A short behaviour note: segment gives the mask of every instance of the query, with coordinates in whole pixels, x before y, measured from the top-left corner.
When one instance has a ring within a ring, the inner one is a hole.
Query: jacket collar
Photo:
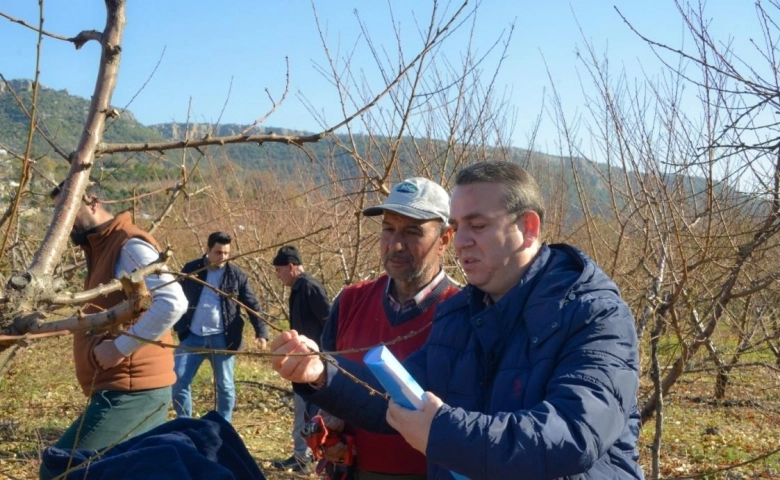
[[[550,255],[550,248],[544,243],[536,256],[517,284],[510,289],[499,301],[491,304],[489,296],[478,288],[471,285],[467,285],[469,310],[471,318],[483,312],[488,312],[496,318],[500,331],[504,334],[508,334],[514,326],[515,320],[522,317],[523,309],[548,262]]]
[[[297,277],[291,288],[291,291],[297,291],[303,284],[306,278],[308,278],[308,272],[304,271]]]

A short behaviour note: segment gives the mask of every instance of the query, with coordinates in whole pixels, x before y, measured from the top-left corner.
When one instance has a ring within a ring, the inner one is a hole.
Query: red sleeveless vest
[[[388,346],[400,362],[422,346],[430,333],[430,325],[433,319],[436,304],[457,293],[459,289],[446,277],[436,288],[428,299],[435,299],[431,306],[416,316],[398,325],[391,324],[387,317],[385,293],[388,280],[387,275],[383,275],[376,280],[358,283],[343,290],[340,294],[336,343],[336,349],[340,351],[349,349],[369,347],[398,338],[417,330],[419,334]],[[424,475],[426,471],[426,460],[424,455],[414,449],[398,434],[377,434],[348,425],[346,429],[354,435],[357,453],[356,460],[358,469],[385,474],[411,474]],[[354,353],[344,354],[345,358],[362,363],[365,351]]]

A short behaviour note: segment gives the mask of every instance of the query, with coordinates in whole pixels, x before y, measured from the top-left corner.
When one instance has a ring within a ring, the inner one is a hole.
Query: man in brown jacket
[[[145,343],[125,335],[117,335],[104,331],[74,332],[74,356],[77,378],[84,393],[90,400],[85,410],[64,433],[54,446],[65,449],[99,449],[133,437],[165,422],[171,397],[171,386],[176,380],[173,368],[173,350]],[[152,236],[133,225],[128,211],[114,217],[101,203],[103,193],[97,185],[89,185],[74,224],[70,239],[84,251],[87,263],[87,274],[84,285],[85,291],[151,263],[159,258],[160,248]],[[186,309],[187,303],[180,285],[168,274],[146,276],[145,281],[152,294],[152,303],[149,309],[124,329],[135,336],[172,344],[170,329]],[[84,309],[84,313],[94,313],[113,307],[127,298],[121,290],[92,300]],[[56,203],[63,184],[51,191],[51,197]],[[48,478],[47,472],[41,469],[41,478]]]

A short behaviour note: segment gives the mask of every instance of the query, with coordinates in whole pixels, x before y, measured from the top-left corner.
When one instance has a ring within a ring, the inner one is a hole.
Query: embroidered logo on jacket
[[[512,397],[520,397],[522,390],[522,383],[520,379],[515,379],[513,383],[512,393]]]

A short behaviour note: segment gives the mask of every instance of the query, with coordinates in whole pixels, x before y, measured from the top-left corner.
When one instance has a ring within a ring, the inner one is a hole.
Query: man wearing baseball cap
[[[445,190],[435,182],[416,176],[395,185],[384,203],[364,210],[365,217],[381,216],[380,255],[386,273],[375,280],[361,282],[344,288],[335,301],[323,333],[321,345],[324,351],[339,351],[369,347],[403,337],[413,332],[420,333],[387,346],[401,361],[421,347],[427,338],[436,304],[458,292],[459,288],[445,273],[441,266],[441,259],[452,238],[452,230],[448,223],[450,200]],[[345,433],[353,436],[356,456],[352,473],[358,480],[387,479],[417,480],[426,478],[426,458],[414,449],[399,435],[376,434],[346,424]],[[341,444],[330,448],[327,458],[337,463],[345,447]],[[349,359],[361,362],[365,351],[343,354]]]

